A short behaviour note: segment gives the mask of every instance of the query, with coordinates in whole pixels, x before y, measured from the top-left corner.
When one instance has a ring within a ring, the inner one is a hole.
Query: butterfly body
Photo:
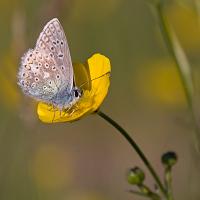
[[[55,96],[52,98],[50,103],[61,110],[64,109],[69,108],[75,104],[79,99],[82,94],[81,90],[78,88],[74,87],[71,91],[70,94],[67,88],[61,91]]]
[[[81,96],[81,93],[75,84],[72,64],[69,49],[63,28],[59,22],[55,17],[54,19],[47,23],[42,32],[41,32],[34,49],[29,49],[22,58],[20,67],[18,75],[18,83],[22,89],[25,94],[37,100],[52,104],[60,109],[71,107],[72,105],[76,103]]]

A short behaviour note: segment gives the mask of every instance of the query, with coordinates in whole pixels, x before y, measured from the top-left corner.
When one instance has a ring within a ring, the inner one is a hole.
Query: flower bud
[[[172,152],[168,151],[170,152],[167,152],[163,154],[161,159],[163,164],[169,167],[171,167],[176,164],[177,160],[177,154],[176,153],[171,151]]]
[[[133,185],[138,185],[142,184],[145,178],[145,174],[144,173],[139,167],[134,167],[136,168],[131,168],[128,173],[127,179],[130,184]]]

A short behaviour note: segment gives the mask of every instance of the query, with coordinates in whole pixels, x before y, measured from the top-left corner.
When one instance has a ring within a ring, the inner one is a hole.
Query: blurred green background
[[[128,168],[138,165],[145,169],[143,164],[124,139],[107,123],[94,114],[73,123],[51,124],[43,124],[38,120],[36,112],[37,103],[22,94],[16,83],[16,75],[20,62],[20,58],[28,48],[33,48],[37,38],[44,25],[51,19],[56,17],[61,21],[67,36],[71,52],[72,60],[83,62],[94,53],[99,52],[110,58],[112,66],[111,85],[109,93],[101,109],[122,125],[134,138],[143,149],[161,176],[163,175],[163,168],[160,162],[160,155],[167,150],[175,150],[179,156],[179,161],[173,172],[173,183],[175,199],[200,199],[199,183],[200,184],[199,162],[200,158],[195,151],[193,139],[192,126],[180,80],[173,61],[168,53],[159,30],[158,24],[150,6],[142,0],[36,0],[32,1],[24,0],[0,0],[0,200],[67,200],[94,200],[143,199],[126,192],[131,188],[126,181],[126,173]],[[183,1],[176,2],[172,1],[167,7],[166,12],[188,57],[192,67],[195,89],[196,112],[200,111],[199,106],[200,80],[200,22],[192,0]],[[155,184],[146,170],[147,184],[153,188]]]

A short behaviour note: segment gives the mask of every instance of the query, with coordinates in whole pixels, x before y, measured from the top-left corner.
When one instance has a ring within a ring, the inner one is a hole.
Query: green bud
[[[169,152],[171,151],[167,152],[163,154],[161,159],[163,164],[169,167],[171,167],[176,164],[177,160],[177,156],[175,152]]]
[[[145,174],[144,173],[139,167],[134,167],[136,168],[131,168],[128,173],[127,179],[130,184],[133,185],[138,185],[142,184],[145,178]]]

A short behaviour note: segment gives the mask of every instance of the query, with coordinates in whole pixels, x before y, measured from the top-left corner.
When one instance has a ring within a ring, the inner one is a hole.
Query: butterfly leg
[[[59,113],[61,119],[62,117],[62,110],[59,110]]]
[[[48,109],[46,110],[50,111],[53,111],[54,109],[52,104],[48,104]]]
[[[65,116],[71,108],[72,107],[67,107],[69,108],[63,109],[63,113],[64,113],[62,117],[66,117]]]
[[[66,110],[63,106],[62,109],[60,111],[60,118],[66,117],[65,116],[66,112],[67,114],[68,109]]]
[[[77,109],[72,109],[70,113],[69,114],[71,117],[72,115],[76,110]]]
[[[69,105],[69,107],[65,108],[62,109],[63,114],[62,118],[66,117],[68,114],[70,116],[71,115],[72,105]]]
[[[52,110],[54,111],[53,113],[52,124],[54,122],[55,118],[56,109],[52,104]]]
[[[69,114],[71,116],[74,112],[78,110],[78,106],[75,104],[72,109],[72,106]]]

